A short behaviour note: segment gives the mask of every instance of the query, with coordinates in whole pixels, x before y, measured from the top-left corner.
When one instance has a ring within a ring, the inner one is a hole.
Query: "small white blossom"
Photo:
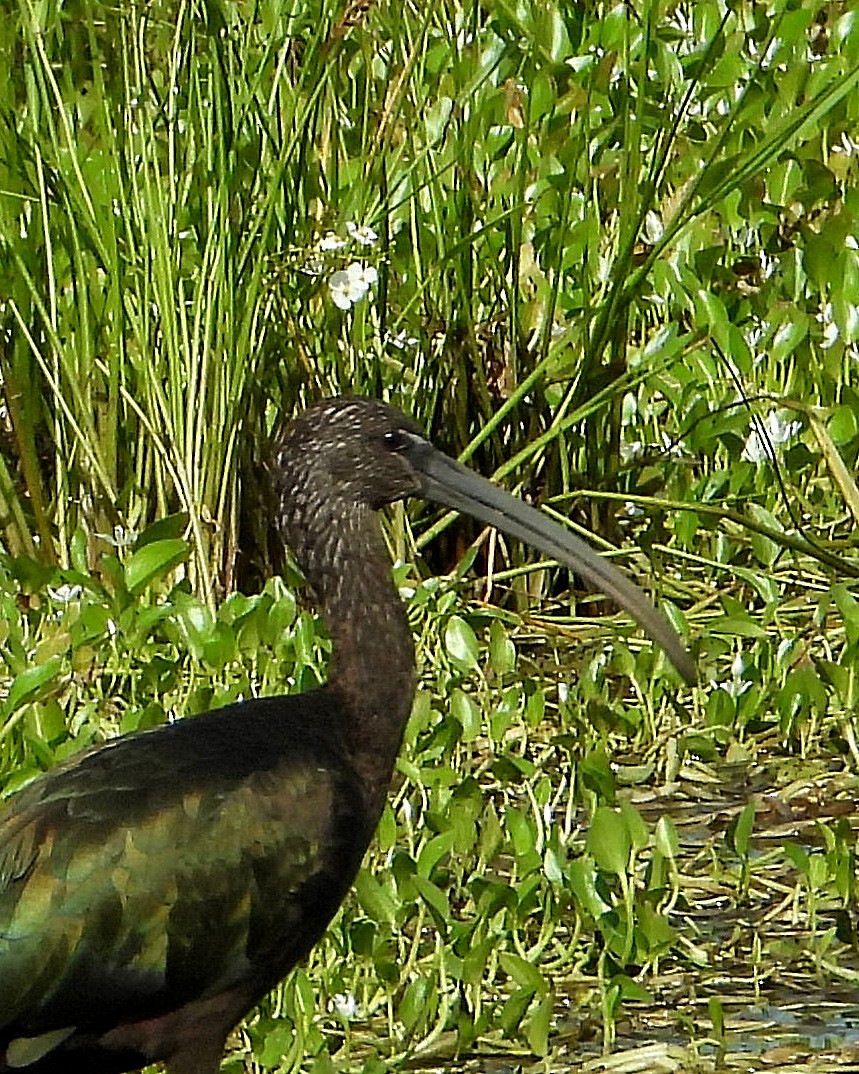
[[[408,335],[404,329],[395,336],[388,336],[387,341],[389,344],[399,350],[404,350],[408,348],[416,346],[419,342],[418,338]]]
[[[378,235],[373,229],[368,226],[359,226],[349,220],[346,224],[346,231],[352,239],[362,245],[367,246],[373,246],[378,240]]]
[[[318,243],[318,247],[320,251],[329,252],[335,252],[343,249],[346,245],[346,240],[339,237],[332,231],[328,231]]]
[[[72,585],[64,584],[54,589],[48,586],[48,592],[53,599],[61,603],[68,603],[76,599],[81,595],[82,587],[77,584]]]
[[[644,224],[644,236],[647,242],[653,244],[659,242],[662,238],[664,233],[664,229],[662,221],[659,215],[654,210],[649,210],[646,214]]]
[[[333,997],[333,1005],[338,1015],[345,1020],[350,1020],[356,1017],[359,1012],[359,1006],[357,1001],[352,994],[338,994]]]
[[[718,683],[713,682],[713,686],[726,692],[731,698],[736,699],[744,694],[753,684],[747,680],[741,680],[733,679]]]
[[[345,311],[365,297],[369,289],[378,279],[377,270],[372,266],[366,266],[357,262],[353,262],[346,269],[335,272],[329,279],[328,284],[332,299],[339,308]]]
[[[849,157],[851,157],[859,153],[859,143],[851,137],[845,132],[842,132],[840,144],[831,146],[831,151],[835,153],[842,153]]]
[[[839,330],[837,325],[834,320],[834,313],[832,303],[827,303],[821,312],[816,315],[816,319],[823,325],[823,338],[821,344],[822,349],[828,349],[834,345],[837,341],[839,336]]]
[[[122,525],[115,525],[113,529],[113,535],[109,534],[96,532],[96,536],[104,540],[108,543],[117,548],[123,548],[131,546],[136,542],[138,535],[137,531],[132,529],[126,530]]]
[[[713,688],[722,690],[735,700],[741,696],[751,688],[753,682],[744,678],[746,666],[746,661],[742,652],[738,652],[733,659],[730,670],[731,678],[722,682],[710,681]]]
[[[299,271],[306,275],[314,277],[321,275],[325,269],[325,263],[321,258],[314,256],[308,256],[299,267]]]
[[[801,421],[786,421],[775,411],[771,411],[763,421],[763,427],[758,423],[751,427],[741,457],[748,462],[759,463],[771,459],[775,450],[790,441],[801,428]]]

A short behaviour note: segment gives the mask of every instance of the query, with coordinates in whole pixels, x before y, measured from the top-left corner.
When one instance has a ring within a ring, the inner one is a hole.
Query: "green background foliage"
[[[565,583],[490,537],[456,566],[473,533],[414,508],[394,513],[387,530],[397,560],[425,551],[437,577],[400,563],[397,574],[420,645],[422,681],[388,811],[353,896],[316,952],[236,1039],[233,1066],[371,1072],[415,1056],[511,1050],[551,1058],[590,1035],[611,1048],[621,1010],[667,1010],[670,974],[693,975],[707,1010],[688,994],[683,1042],[707,1036],[727,1048],[718,981],[731,968],[755,966],[755,981],[801,962],[821,982],[858,971],[845,911],[854,896],[854,834],[845,812],[807,801],[853,801],[856,778],[857,557],[859,421],[859,16],[848,3],[569,5],[553,2],[432,3],[3,2],[0,28],[0,296],[0,495],[3,709],[0,755],[7,791],[89,742],[250,695],[306,688],[323,678],[328,645],[318,620],[297,602],[294,575],[262,581],[278,561],[265,520],[267,438],[278,422],[309,400],[340,391],[382,395],[418,417],[441,447],[600,536],[694,640],[707,689],[684,693],[663,659],[595,603],[571,597]],[[677,801],[710,787],[707,841],[686,838]],[[338,307],[332,283],[352,263],[376,273],[363,298]],[[795,818],[798,831],[761,846],[769,795]],[[793,899],[794,946],[764,911],[776,888]],[[705,914],[703,893],[714,891],[748,926],[731,931]]]

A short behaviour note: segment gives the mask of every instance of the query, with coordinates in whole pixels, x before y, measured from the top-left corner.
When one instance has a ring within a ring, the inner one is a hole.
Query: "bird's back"
[[[223,1034],[300,959],[320,936],[351,883],[374,827],[342,746],[341,711],[329,688],[300,696],[253,701],[112,743],[87,753],[26,788],[0,820],[0,1071],[29,1059],[32,1073],[75,1069],[74,1050],[86,1047],[90,1072],[134,1069],[142,1061],[166,1057],[173,1045],[162,1037],[183,1033],[181,1009],[188,1004],[186,1033],[203,1003],[210,1006],[207,1022],[223,1021]],[[111,1065],[118,1056],[124,1047],[131,1059]]]

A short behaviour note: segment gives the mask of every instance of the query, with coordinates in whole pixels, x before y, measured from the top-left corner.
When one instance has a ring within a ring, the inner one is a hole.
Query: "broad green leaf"
[[[472,742],[478,737],[482,724],[482,713],[473,698],[457,687],[451,694],[450,703],[450,709],[451,713],[462,727],[462,741],[467,742]]]
[[[359,872],[354,884],[354,888],[360,905],[371,920],[392,925],[396,922],[397,904],[393,897],[388,893],[366,868],[362,868]]]
[[[543,997],[537,1005],[529,1020],[527,1030],[527,1038],[529,1046],[535,1055],[544,1056],[549,1053],[549,1034],[554,1007],[554,997],[550,994]]]
[[[586,848],[593,857],[600,869],[618,875],[625,873],[629,864],[632,842],[626,819],[620,811],[607,806],[599,806],[593,816],[586,840]]]
[[[500,674],[514,671],[516,662],[516,652],[515,647],[503,623],[498,619],[493,619],[490,625],[489,634],[489,662],[494,671]]]
[[[446,626],[444,637],[446,651],[456,664],[463,670],[471,670],[477,666],[478,658],[478,643],[474,632],[468,623],[459,616],[452,616]]]
[[[163,578],[175,567],[189,558],[190,550],[186,541],[175,538],[168,538],[148,543],[134,552],[127,562],[124,570],[125,584],[129,592],[136,595],[153,582]]]
[[[509,952],[500,952],[499,957],[499,962],[503,970],[523,989],[535,993],[545,994],[548,990],[545,979],[537,967],[519,956]]]
[[[62,659],[54,658],[41,665],[29,668],[18,674],[12,682],[4,707],[7,718],[25,703],[33,700],[45,687],[55,679],[62,666]]]

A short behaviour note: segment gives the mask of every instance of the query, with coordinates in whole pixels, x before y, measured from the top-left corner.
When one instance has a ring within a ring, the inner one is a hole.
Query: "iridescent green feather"
[[[255,965],[292,961],[304,951],[302,894],[307,884],[325,884],[325,849],[336,843],[335,776],[318,764],[292,759],[237,779],[228,774],[184,770],[180,781],[173,766],[154,772],[143,788],[133,790],[122,776],[126,750],[103,752],[97,764],[60,770],[57,776],[24,792],[0,825],[0,1028],[21,1019],[21,1032],[60,1029],[86,1009],[144,1017],[200,995],[201,980],[209,993],[231,986]],[[49,1025],[38,1019],[47,1011]]]

